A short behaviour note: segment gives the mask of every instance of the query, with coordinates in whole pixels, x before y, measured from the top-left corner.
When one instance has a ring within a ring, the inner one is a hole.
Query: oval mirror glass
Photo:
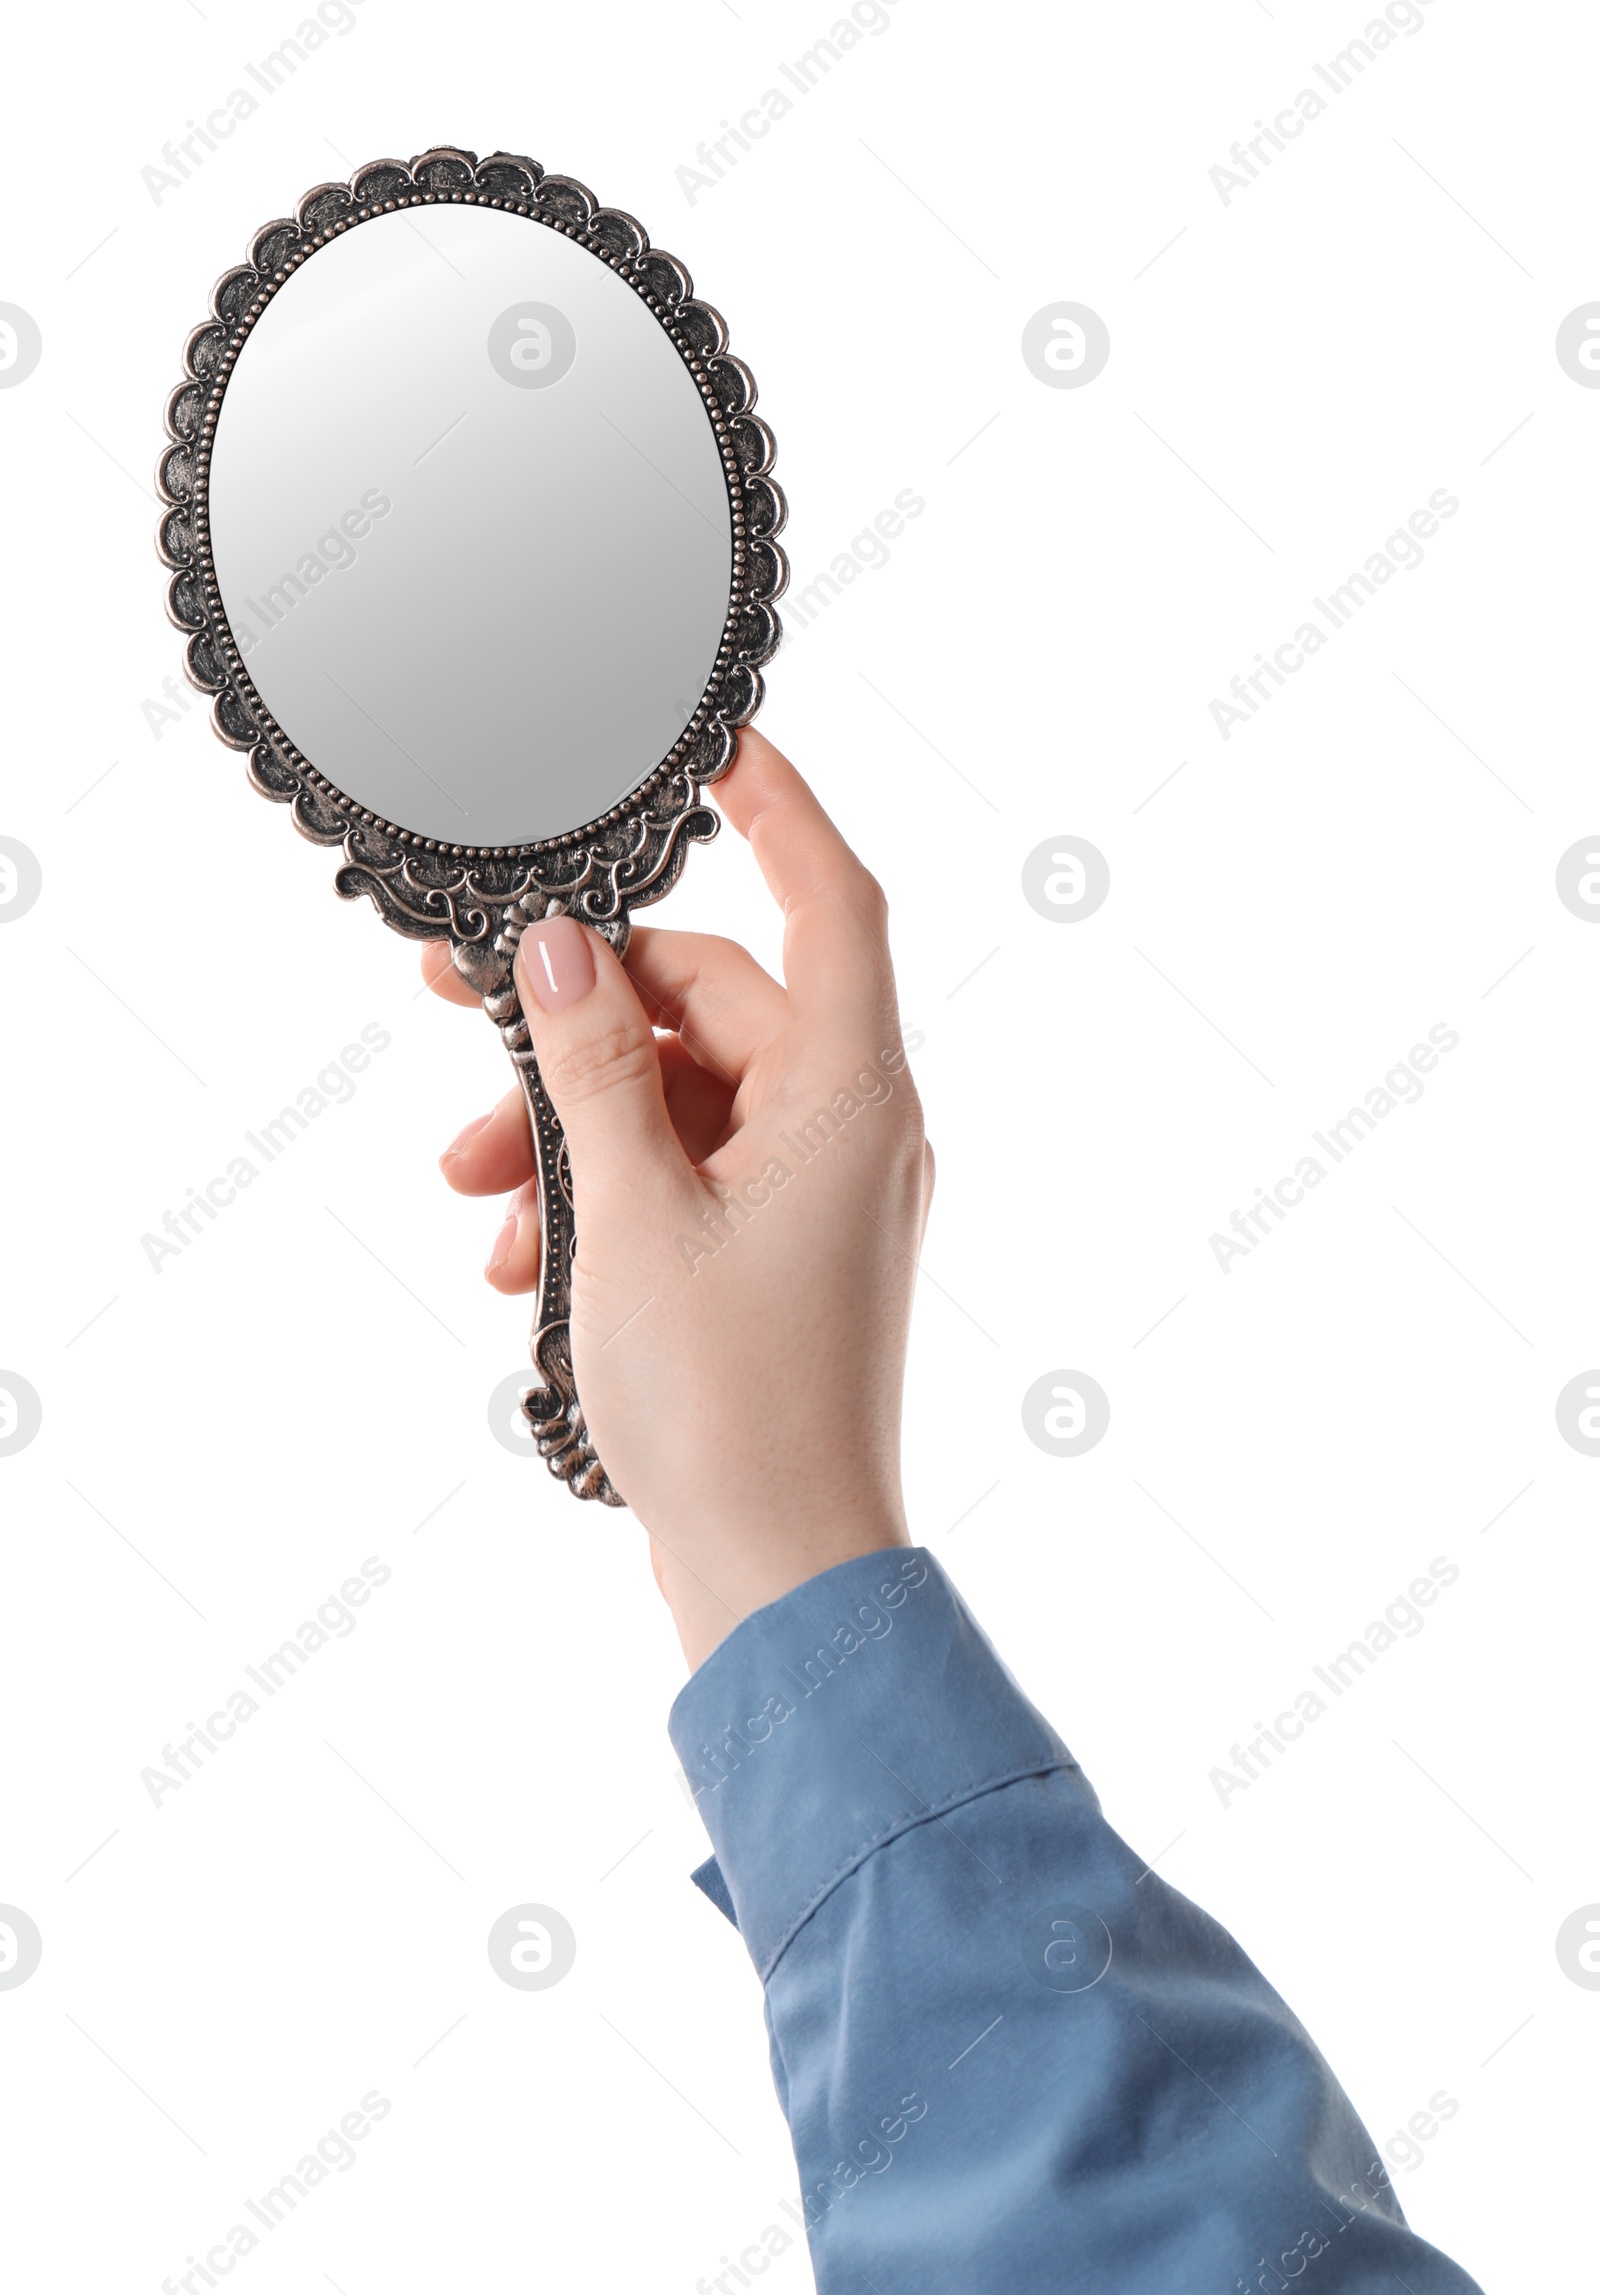
[[[722,454],[701,388],[654,312],[604,259],[552,228],[483,205],[440,206],[373,217],[322,248],[273,294],[243,342],[220,402],[209,476],[210,539],[222,606],[251,681],[288,739],[337,789],[387,822],[450,846],[505,847],[569,835],[621,803],[666,757],[700,705],[729,621],[734,531]]]

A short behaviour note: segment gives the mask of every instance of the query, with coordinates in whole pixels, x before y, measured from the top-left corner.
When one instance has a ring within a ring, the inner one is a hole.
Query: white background
[[[392,2113],[248,2262],[247,2289],[691,2288],[774,2222],[795,2178],[743,1948],[684,1876],[705,1851],[662,1726],[682,1666],[630,1517],[585,1508],[490,1434],[486,1397],[523,1359],[525,1313],[480,1282],[498,1207],[451,1198],[432,1159],[505,1085],[489,1027],[417,993],[416,953],[330,893],[334,863],[252,793],[200,704],[153,730],[146,709],[180,665],[151,543],[162,407],[215,276],[312,183],[443,140],[527,150],[636,214],[725,312],[778,435],[797,585],[811,582],[905,488],[926,510],[773,664],[765,717],[884,882],[939,1176],[910,1368],[905,1460],[911,1515],[1144,1856],[1230,1926],[1318,2037],[1380,2144],[1443,2089],[1460,2109],[1394,2178],[1411,2219],[1493,2288],[1554,2282],[1583,2242],[1597,1998],[1557,1966],[1556,1929],[1600,1891],[1592,1816],[1596,1462],[1561,1440],[1554,1397],[1596,1361],[1594,930],[1555,897],[1558,857],[1597,829],[1591,660],[1600,401],[1556,363],[1558,322],[1600,292],[1593,203],[1593,18],[1444,0],[1226,206],[1207,173],[1363,28],[1360,4],[974,9],[907,0],[708,190],[677,175],[831,26],[830,0],[687,0],[587,10],[370,0],[199,170],[155,201],[140,174],[296,29],[296,0],[103,0],[15,24],[4,101],[11,213],[0,291],[43,330],[38,372],[1,398],[9,680],[0,828],[39,856],[43,895],[0,935],[9,1115],[0,1361],[43,1397],[43,1432],[0,1466],[5,1577],[1,1895],[39,1923],[43,1964],[0,2000],[0,2137],[19,2285],[156,2291],[375,2087]],[[393,1574],[340,1639],[159,1810],[139,1775],[371,1554]],[[359,1086],[159,1275],[140,1241],[370,1022],[393,1037]],[[1222,1806],[1209,1774],[1440,1554],[1458,1582],[1270,1772]],[[1209,706],[1442,487],[1460,512],[1260,714],[1224,743]],[[1460,1044],[1319,1190],[1224,1274],[1207,1241],[1440,1022]],[[776,916],[732,835],[696,855],[659,921],[734,931],[775,962]],[[527,1899],[565,1912],[579,1956],[553,1991],[508,1990],[483,1951],[494,1916]],[[1047,1458],[1022,1432],[1021,1394],[1062,1366],[1107,1389],[1111,1431],[1081,1459]],[[1091,387],[1047,389],[1021,359],[1024,323],[1059,299],[1102,314],[1113,351]],[[1107,855],[1112,893],[1092,920],[1048,922],[1021,897],[1024,857],[1066,833]],[[793,2247],[763,2283],[799,2295],[808,2267]]]

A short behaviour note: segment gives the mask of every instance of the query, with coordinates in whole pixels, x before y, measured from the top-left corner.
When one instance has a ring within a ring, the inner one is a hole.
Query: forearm
[[[765,1984],[775,2077],[794,2138],[819,2289],[826,2295],[871,2284],[883,2295],[1110,2287],[1122,2295],[1281,2289],[1314,2261],[1323,2295],[1407,2285],[1415,2295],[1472,2295],[1473,2281],[1406,2228],[1379,2154],[1310,2037],[1229,1936],[1145,1866],[1109,1826],[1064,1744],[1020,1693],[930,1555],[913,1548],[849,1561],[744,1622],[701,1669],[675,1705],[671,1726],[745,1940]]]

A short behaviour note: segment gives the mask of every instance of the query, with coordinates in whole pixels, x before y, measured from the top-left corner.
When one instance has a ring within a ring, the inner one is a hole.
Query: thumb
[[[668,1113],[652,1025],[621,962],[604,938],[562,913],[529,923],[513,957],[516,984],[544,1084],[565,1132],[576,1189],[658,1187],[664,1167],[688,1166]]]

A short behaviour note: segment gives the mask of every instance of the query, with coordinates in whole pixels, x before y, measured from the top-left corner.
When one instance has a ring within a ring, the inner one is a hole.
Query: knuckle
[[[892,1176],[892,1184],[913,1197],[922,1194],[927,1186],[931,1152],[926,1141],[921,1108],[914,1098],[902,1096],[897,1089],[891,1108],[899,1101],[898,1119],[883,1136],[887,1170]]]
[[[864,914],[880,926],[887,923],[889,906],[886,892],[877,878],[862,865],[858,870],[854,887],[855,896]]]
[[[578,1104],[614,1091],[634,1087],[647,1080],[658,1061],[653,1039],[643,1035],[626,1020],[619,1020],[549,1053],[540,1061],[546,1084],[558,1103]]]
[[[925,1115],[920,1097],[908,1070],[902,1070],[895,1080],[895,1097],[900,1105],[900,1119],[908,1141],[920,1150],[925,1146]]]

